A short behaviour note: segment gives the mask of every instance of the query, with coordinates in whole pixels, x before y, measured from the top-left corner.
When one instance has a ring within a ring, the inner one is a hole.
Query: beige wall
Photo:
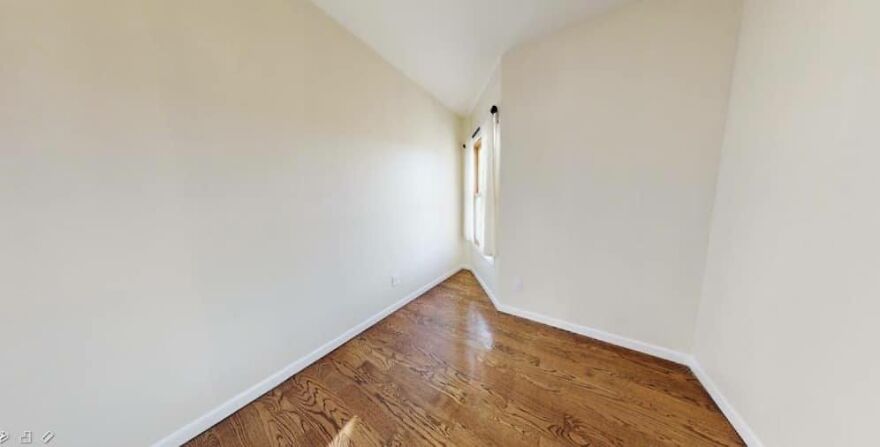
[[[595,19],[515,49],[502,59],[503,135],[501,222],[499,247],[501,300],[507,305],[671,349],[688,352],[692,340],[700,289],[741,2],[732,0],[653,0],[632,3]]]
[[[0,297],[3,315],[0,327],[0,431],[56,431],[58,445],[137,446],[156,441],[460,264],[458,119],[305,0],[216,1],[38,1],[0,2]],[[392,289],[390,275],[399,273],[403,284]]]
[[[695,347],[696,357],[766,446],[877,446],[876,424],[880,416],[880,323],[880,207],[877,196],[880,191],[880,136],[877,123],[880,112],[880,29],[876,24],[880,3],[868,1],[751,0],[746,3],[715,209],[704,290]]]

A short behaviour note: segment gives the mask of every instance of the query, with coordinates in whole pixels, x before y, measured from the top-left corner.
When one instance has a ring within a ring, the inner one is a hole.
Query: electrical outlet
[[[392,287],[397,287],[399,284],[400,286],[401,281],[400,277],[396,275],[393,275],[391,278],[391,283]]]

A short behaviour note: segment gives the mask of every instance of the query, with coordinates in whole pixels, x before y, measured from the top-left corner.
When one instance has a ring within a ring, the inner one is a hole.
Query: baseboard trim
[[[724,395],[721,390],[711,377],[702,367],[697,358],[689,355],[688,365],[693,373],[734,428],[746,444],[751,447],[763,447],[764,445],[760,440],[755,433]]]
[[[475,269],[470,266],[462,267],[471,272],[477,280],[486,294],[490,299],[496,309],[500,309],[501,304],[496,297],[495,294]]]
[[[597,329],[569,322],[533,312],[502,304],[498,309],[499,311],[571,332],[639,352],[680,364],[687,365],[690,356],[684,353],[663,347],[607,332]]]
[[[472,272],[498,311],[581,335],[633,350],[681,364],[687,365],[691,357],[687,354],[681,352],[596,329],[580,325],[501,303],[492,291],[488,288],[478,272],[470,266],[464,268]]]
[[[177,447],[197,436],[279,385],[297,373],[342,345],[420,296],[466,267],[460,266],[444,274],[376,314],[305,356],[297,360],[258,383],[240,393],[219,406],[186,425],[154,444],[153,447]]]
[[[595,339],[677,363],[689,367],[693,373],[746,444],[751,447],[763,447],[763,444],[742,417],[729,402],[716,384],[692,355],[589,327],[568,322],[555,318],[503,304],[486,284],[477,271],[470,266],[465,266],[476,278],[498,311]]]

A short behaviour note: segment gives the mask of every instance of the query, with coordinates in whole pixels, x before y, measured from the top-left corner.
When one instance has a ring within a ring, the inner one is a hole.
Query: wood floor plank
[[[189,442],[190,447],[291,446],[500,446],[740,446],[745,445],[687,367],[498,312],[471,273],[463,270],[299,373],[265,395]]]

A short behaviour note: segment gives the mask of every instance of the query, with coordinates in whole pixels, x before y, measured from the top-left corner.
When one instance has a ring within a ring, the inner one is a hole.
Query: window
[[[463,221],[465,238],[473,243],[484,256],[491,259],[495,254],[495,237],[496,211],[498,191],[498,128],[497,113],[493,113],[491,119],[478,128],[469,143],[465,145],[464,168],[464,200]]]
[[[480,169],[485,167],[485,163],[481,163],[482,145],[482,139],[477,139],[473,145],[473,163],[474,167],[473,172],[473,208],[472,212],[473,216],[473,226],[474,242],[477,247],[482,247],[481,239],[482,238],[484,218],[483,213],[483,201],[481,184],[481,180],[485,177],[485,173]]]

